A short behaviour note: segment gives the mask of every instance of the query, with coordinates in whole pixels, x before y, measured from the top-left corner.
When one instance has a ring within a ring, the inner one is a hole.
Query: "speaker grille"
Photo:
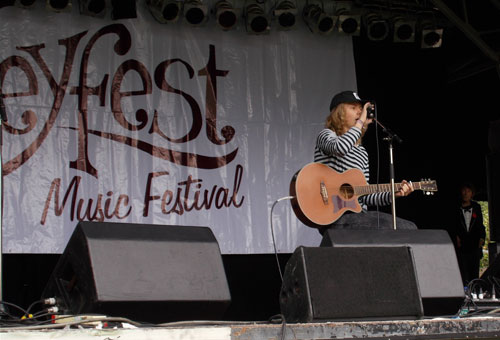
[[[457,313],[464,300],[465,296],[460,272],[454,247],[447,232],[443,230],[341,230],[330,229],[325,232],[321,243],[321,247],[367,247],[408,246],[412,249],[420,292],[423,302],[425,315],[452,315]]]
[[[179,320],[208,319],[220,319],[230,301],[230,294],[218,245],[214,236],[208,227],[199,227],[80,222],[77,226],[44,291],[43,297],[56,296],[64,303],[67,312],[74,314],[87,313],[100,313],[109,315],[130,317],[139,321],[160,322]]]
[[[313,248],[299,247],[294,253],[286,266],[280,298],[282,312],[288,322],[305,322],[331,320],[373,319],[416,318],[423,314],[411,251],[408,247]]]

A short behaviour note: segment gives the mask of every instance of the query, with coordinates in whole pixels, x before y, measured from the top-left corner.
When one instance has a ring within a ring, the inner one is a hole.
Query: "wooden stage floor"
[[[301,323],[291,324],[260,322],[236,322],[200,321],[171,323],[152,326],[146,326],[134,323],[128,323],[126,319],[110,318],[103,320],[107,325],[95,319],[92,324],[83,324],[74,320],[61,324],[54,325],[6,328],[0,328],[0,340],[22,340],[69,339],[84,340],[89,339],[112,340],[144,340],[193,339],[206,340],[295,339],[299,340],[306,339],[487,339],[500,338],[500,317],[494,316],[482,315],[475,317],[453,318],[440,318],[413,320],[398,320],[314,323]]]

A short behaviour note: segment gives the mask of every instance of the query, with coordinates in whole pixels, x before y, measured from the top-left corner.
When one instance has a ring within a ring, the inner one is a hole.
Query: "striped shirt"
[[[369,182],[369,161],[368,154],[365,148],[361,145],[355,144],[361,135],[361,131],[358,127],[354,126],[345,133],[339,136],[334,131],[325,128],[318,135],[315,148],[314,161],[327,165],[336,171],[342,173],[349,169],[354,168],[360,169],[363,172],[367,182]],[[392,202],[390,192],[382,192],[362,196],[358,199],[364,210],[367,210],[367,206],[384,205],[388,205]]]

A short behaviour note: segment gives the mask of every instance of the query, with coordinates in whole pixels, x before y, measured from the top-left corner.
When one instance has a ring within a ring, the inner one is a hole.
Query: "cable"
[[[32,330],[51,329],[64,328],[70,326],[79,325],[83,325],[88,323],[103,322],[116,322],[127,323],[139,327],[141,326],[141,324],[126,318],[120,317],[101,317],[103,318],[98,318],[86,320],[82,320],[64,323],[59,324],[41,325],[28,326],[12,327],[6,327],[9,331],[14,330]]]
[[[26,311],[25,316],[27,316],[29,315],[32,308],[36,305],[40,303],[42,303],[45,305],[47,305],[54,306],[57,302],[56,298],[52,297],[48,298],[45,298],[38,300],[34,302],[28,307]]]
[[[283,314],[278,314],[273,316],[269,319],[269,323],[281,323],[281,335],[280,339],[283,340],[285,340],[286,336],[286,332],[287,326],[286,320]],[[295,335],[294,333],[294,338],[296,338]]]
[[[281,340],[285,340],[286,336],[286,328],[287,330],[286,326],[287,326],[285,318],[283,316],[282,320],[281,335]]]
[[[475,290],[474,290],[478,285],[480,289],[487,286],[486,285],[487,283],[483,280],[478,278],[470,281],[467,286],[468,287],[468,291],[470,294],[472,298]]]
[[[209,326],[214,325],[212,326],[223,325],[233,325],[238,324],[245,325],[262,324],[266,324],[269,322],[259,321],[230,321],[210,320],[194,320],[190,321],[183,321],[164,323],[153,325],[156,327],[167,327],[190,326]]]
[[[4,301],[0,301],[0,305],[1,304],[13,307],[17,309],[23,313],[23,315],[24,315],[28,314],[26,310],[19,306],[12,303],[11,303]],[[2,312],[7,314],[9,314],[4,311]]]
[[[282,201],[285,200],[289,200],[295,198],[294,196],[287,196],[280,198],[274,202],[271,208],[270,217],[270,223],[272,238],[274,250],[275,255],[279,272],[281,280],[282,282],[283,280],[283,276],[281,268],[279,261],[278,255],[275,238],[274,232],[273,221],[272,217],[274,208],[277,203]]]
[[[26,309],[26,313],[25,314],[26,316],[29,315],[30,312],[33,307],[38,304],[45,301],[45,299],[41,299],[39,300],[38,300],[34,302]]]

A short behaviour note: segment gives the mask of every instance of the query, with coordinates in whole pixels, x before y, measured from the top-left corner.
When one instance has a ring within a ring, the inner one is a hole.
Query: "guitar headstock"
[[[422,190],[425,195],[433,195],[435,191],[436,193],[437,191],[437,184],[435,180],[425,179],[424,179],[418,183],[421,185],[419,189]]]

